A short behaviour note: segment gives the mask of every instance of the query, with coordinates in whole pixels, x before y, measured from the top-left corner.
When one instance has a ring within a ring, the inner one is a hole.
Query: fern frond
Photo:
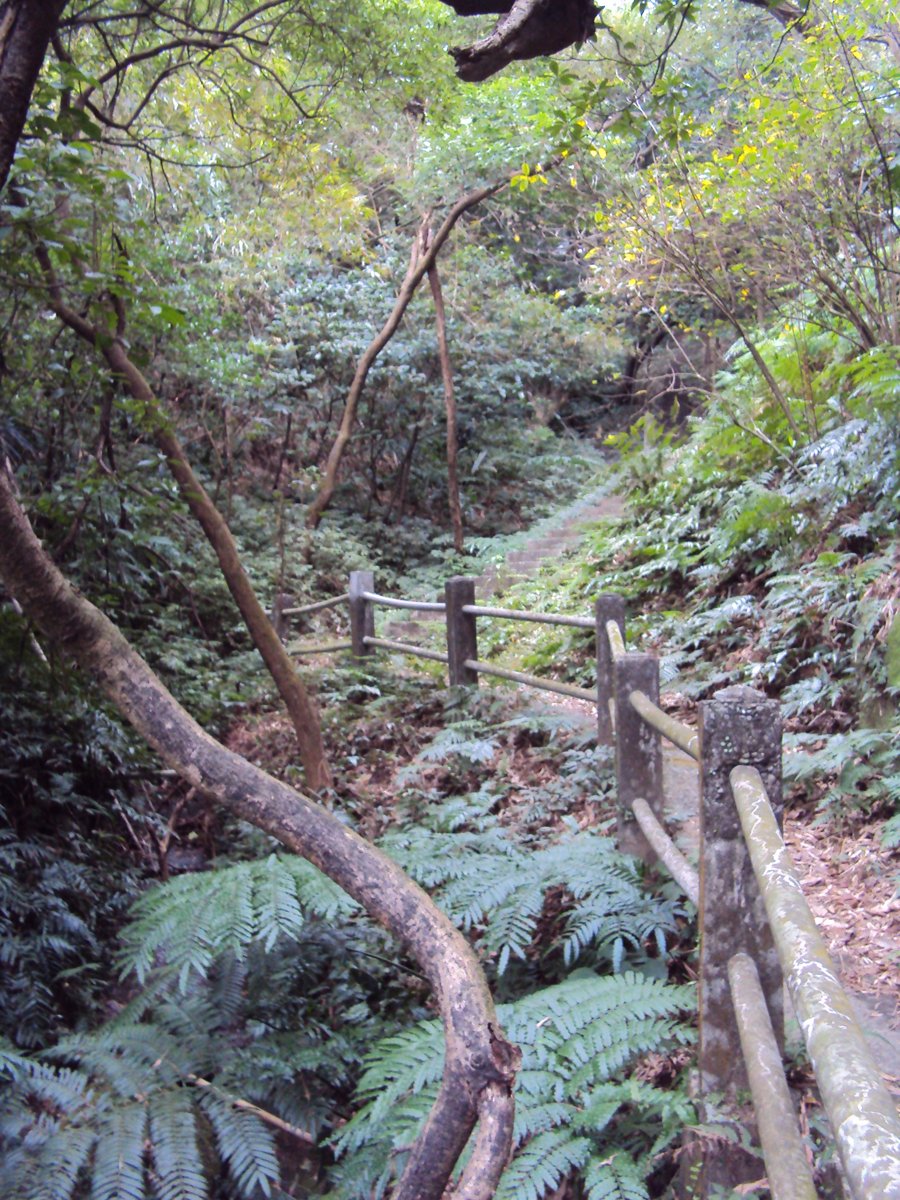
[[[157,1092],[149,1100],[149,1122],[156,1190],[161,1200],[207,1200],[208,1194],[205,1176],[197,1143],[195,1114],[189,1093],[181,1088]]]
[[[590,1162],[585,1174],[586,1200],[649,1200],[649,1195],[643,1174],[627,1154],[622,1151],[618,1151],[604,1159],[593,1158]]]
[[[559,1186],[564,1179],[588,1160],[592,1148],[589,1139],[573,1137],[568,1129],[551,1129],[534,1137],[514,1159],[503,1175],[496,1193],[496,1200],[540,1200],[549,1191]]]
[[[270,950],[280,935],[290,936],[298,931],[304,925],[304,917],[296,895],[295,883],[292,875],[279,857],[273,854],[266,862],[267,872],[259,882],[255,890],[254,900],[256,909],[255,922],[266,950]]]
[[[94,1099],[88,1075],[69,1067],[59,1067],[33,1060],[26,1060],[17,1067],[15,1081],[18,1093],[31,1102],[36,1102],[48,1111],[57,1111],[68,1115],[91,1106]]]
[[[241,863],[209,872],[182,876],[150,890],[132,908],[134,919],[127,929],[120,964],[123,974],[134,971],[142,983],[161,957],[177,968],[182,992],[193,975],[206,976],[214,960],[227,950],[242,959],[247,947],[257,941],[269,950],[279,937],[298,935],[308,914],[330,919],[358,911],[358,906],[341,889],[304,859],[273,854],[263,861]]]
[[[408,1092],[417,1092],[427,1084],[439,1080],[443,1067],[444,1040],[441,1022],[430,1021],[379,1042],[367,1056],[365,1069],[359,1081],[356,1093],[365,1100],[377,1098],[387,1107]]]
[[[627,945],[637,949],[651,935],[663,946],[668,933],[675,930],[683,910],[681,902],[661,900],[643,889],[633,862],[618,853],[612,840],[584,830],[538,850],[518,846],[499,827],[480,833],[440,833],[421,828],[394,833],[382,843],[395,860],[422,885],[433,891],[443,910],[465,931],[482,926],[481,948],[497,957],[497,972],[502,975],[511,957],[522,958],[533,940],[548,889],[563,887],[573,900],[566,915],[562,945],[565,963],[573,963],[588,946],[608,946],[617,968]]]
[[[69,1126],[58,1131],[45,1140],[41,1147],[41,1167],[29,1182],[34,1189],[30,1195],[37,1200],[73,1200],[96,1139],[96,1131],[86,1126]]]
[[[492,759],[496,751],[496,742],[491,738],[475,736],[478,731],[477,724],[471,720],[446,726],[417,756],[417,761],[428,763],[442,762],[455,755],[473,763],[485,763]]]
[[[259,1189],[266,1197],[271,1195],[272,1185],[278,1183],[279,1171],[273,1135],[264,1123],[250,1113],[236,1109],[216,1092],[208,1092],[201,1097],[201,1105],[214,1130],[220,1155],[242,1193],[249,1196]]]
[[[171,1033],[157,1025],[112,1022],[90,1035],[77,1034],[61,1040],[44,1055],[51,1060],[65,1062],[77,1061],[83,1079],[88,1075],[100,1078],[120,1096],[129,1097],[162,1084],[177,1082],[181,1076],[176,1064],[185,1055],[185,1048]]]
[[[144,1147],[147,1122],[147,1113],[144,1104],[135,1103],[114,1107],[98,1125],[92,1175],[92,1200],[144,1200]]]
[[[563,1125],[572,1125],[577,1117],[577,1110],[570,1104],[550,1101],[534,1106],[517,1105],[515,1119],[513,1141],[514,1146],[519,1146],[527,1139],[535,1135]]]

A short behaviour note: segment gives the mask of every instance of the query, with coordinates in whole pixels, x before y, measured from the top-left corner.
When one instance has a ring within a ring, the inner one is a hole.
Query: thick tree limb
[[[498,11],[503,14],[491,34],[470,46],[451,50],[459,78],[468,82],[483,81],[513,61],[549,55],[586,40],[593,34],[597,9],[592,0],[516,0],[512,3],[481,3],[477,0],[443,0],[463,15]]]
[[[499,13],[500,18],[490,35],[471,45],[452,49],[459,77],[466,82],[482,82],[514,61],[550,55],[590,39],[593,34],[598,8],[591,0],[441,0],[458,14],[465,17]],[[772,14],[783,26],[802,32],[818,23],[811,4],[789,0],[740,0]]]
[[[483,1107],[487,1118],[480,1159],[489,1178],[498,1178],[510,1149],[513,1101],[511,1091],[518,1063],[518,1051],[501,1037],[487,984],[469,944],[429,898],[397,865],[329,812],[217,743],[187,714],[109,620],[71,587],[44,551],[14,495],[10,477],[0,469],[0,575],[19,600],[26,614],[64,654],[69,655],[88,673],[127,720],[183,779],[238,817],[262,829],[320,868],[409,949],[434,989],[443,1019],[446,1047],[443,1082],[436,1103],[414,1147],[393,1200],[438,1200]]]
[[[811,17],[811,6],[807,3],[794,4],[787,0],[742,0],[742,2],[764,10],[771,14],[784,26],[795,25],[800,31],[812,20],[814,24],[816,19]]]
[[[6,184],[18,141],[23,129],[31,97],[45,54],[67,0],[0,0],[0,191]]]

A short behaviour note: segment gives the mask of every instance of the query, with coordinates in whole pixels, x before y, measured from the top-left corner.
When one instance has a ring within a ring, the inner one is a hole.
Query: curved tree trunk
[[[484,976],[468,943],[426,894],[392,861],[328,811],[217,743],[188,715],[110,621],[70,586],[44,551],[15,498],[10,477],[0,469],[0,574],[28,616],[59,650],[72,658],[91,676],[126,719],[183,779],[237,816],[277,838],[290,849],[311,861],[359,902],[371,916],[394,934],[417,960],[437,995],[446,1037],[444,1077],[436,1103],[414,1147],[393,1200],[438,1200],[479,1116],[483,1115],[473,1157],[478,1166],[475,1178],[468,1170],[456,1197],[490,1197],[509,1154],[512,1132],[512,1088],[519,1059],[518,1050],[503,1039]]]
[[[7,181],[18,141],[25,123],[32,92],[48,46],[67,0],[0,0],[0,191]]]
[[[448,487],[448,497],[455,551],[462,554],[464,547],[464,534],[458,475],[458,448],[456,400],[446,332],[446,318],[441,285],[436,262],[428,269],[428,277],[435,307],[440,362],[445,396],[446,426],[446,452]]]
[[[319,491],[310,506],[307,516],[307,527],[316,529],[335,491],[341,462],[354,426],[360,398],[369,372],[377,357],[392,338],[420,283],[427,273],[456,223],[465,212],[501,190],[509,181],[505,179],[498,183],[474,190],[461,197],[452,207],[432,239],[428,240],[428,215],[421,223],[412,246],[410,262],[388,319],[359,360],[347,397],[338,433],[327,458]]]
[[[35,250],[47,284],[49,303],[61,321],[101,353],[115,376],[120,379],[130,394],[143,405],[146,420],[185,501],[214,550],[231,595],[287,709],[296,733],[307,786],[315,791],[332,786],[332,777],[325,753],[318,713],[269,617],[260,602],[245,571],[228,524],[196,476],[161,404],[142,373],[129,356],[122,340],[124,333],[124,313],[119,308],[117,337],[101,336],[100,330],[65,304],[47,250],[39,244]]]

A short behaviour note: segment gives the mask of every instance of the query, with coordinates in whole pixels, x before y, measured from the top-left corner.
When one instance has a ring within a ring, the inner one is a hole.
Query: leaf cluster
[[[694,1003],[689,988],[668,986],[631,972],[604,978],[582,969],[555,986],[534,992],[497,1010],[505,1032],[522,1050],[514,1141],[517,1149],[496,1194],[504,1200],[537,1200],[568,1180],[581,1177],[589,1199],[646,1200],[653,1160],[695,1115],[684,1093],[663,1091],[650,1084],[623,1078],[625,1067],[641,1054],[685,1044],[691,1033],[677,1020],[678,1012]],[[339,1135],[336,1197],[382,1196],[403,1163],[405,1151],[433,1101],[442,1069],[443,1041],[439,1023],[429,1021],[377,1044],[370,1053],[356,1092],[363,1105]]]

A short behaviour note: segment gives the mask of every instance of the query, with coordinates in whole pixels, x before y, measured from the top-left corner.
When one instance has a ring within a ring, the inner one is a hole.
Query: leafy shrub
[[[19,618],[0,610],[0,947],[0,1032],[20,1046],[35,1047],[88,1019],[111,966],[111,937],[137,887],[141,862],[128,827],[143,829],[155,819],[134,796],[134,781],[148,766],[146,757],[119,723],[97,704],[97,696],[35,659]]]

